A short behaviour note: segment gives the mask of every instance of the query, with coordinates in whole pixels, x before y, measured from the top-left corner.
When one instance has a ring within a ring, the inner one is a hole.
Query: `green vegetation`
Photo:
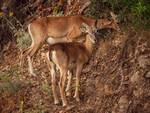
[[[41,85],[43,86],[41,87],[44,92],[50,96],[52,95],[51,91],[52,92],[51,88],[47,82],[46,83]]]
[[[91,6],[90,7],[88,11],[87,10],[87,15],[93,16],[93,17],[97,18],[102,17],[104,12],[107,12],[111,10],[112,11],[116,13],[117,14],[118,14],[120,21],[123,22],[127,23],[127,22],[137,26],[137,25],[139,26],[140,25],[144,25],[146,27],[150,27],[150,25],[148,23],[150,20],[150,2],[147,0],[92,0]]]
[[[1,80],[0,88],[0,92],[7,91],[11,93],[14,93],[18,91],[22,88],[22,86],[19,81],[20,80],[18,80],[14,82],[12,81],[12,77],[15,77],[13,76],[17,77],[19,73],[18,72],[18,68],[15,64],[15,66],[11,66],[10,69],[6,70],[8,71],[2,72],[0,70],[0,82]]]
[[[0,80],[5,81],[10,80],[8,79],[14,76],[16,76],[20,73],[18,73],[19,70],[17,65],[13,65],[15,66],[12,66],[8,69],[4,71],[0,71]]]
[[[31,39],[29,35],[29,34],[24,31],[20,31],[16,32],[16,35],[15,36],[17,40],[17,46],[22,49],[24,49],[30,46],[31,44]]]

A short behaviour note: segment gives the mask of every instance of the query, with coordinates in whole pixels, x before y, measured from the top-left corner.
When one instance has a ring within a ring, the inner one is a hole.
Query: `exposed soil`
[[[150,107],[150,81],[149,69],[150,63],[149,56],[150,58],[149,38],[150,36],[149,31],[143,31],[139,33],[132,30],[130,33],[123,32],[119,33],[114,32],[107,35],[105,40],[104,38],[99,40],[96,46],[91,59],[84,69],[81,78],[81,86],[80,94],[81,102],[77,102],[71,97],[67,98],[70,105],[69,107],[64,108],[60,105],[54,105],[53,100],[51,89],[50,75],[47,68],[41,53],[45,52],[42,48],[35,59],[34,66],[36,70],[37,76],[34,77],[30,75],[27,70],[27,66],[23,67],[25,68],[22,74],[18,65],[19,61],[19,51],[16,47],[12,45],[11,50],[7,51],[4,55],[4,59],[0,67],[1,73],[0,86],[1,90],[0,97],[0,109],[1,113],[16,113],[20,112],[29,113],[89,113],[149,113],[150,111],[149,107]],[[6,72],[9,74],[8,78],[3,79]],[[74,83],[72,83],[72,96],[74,91]]]
[[[69,106],[63,108],[62,105],[54,105],[52,93],[51,88],[51,83],[50,72],[49,72],[43,57],[43,53],[45,53],[44,47],[38,52],[35,58],[34,63],[34,68],[37,76],[31,76],[28,71],[28,66],[25,64],[22,71],[19,65],[20,60],[20,52],[17,47],[15,42],[8,44],[2,54],[0,60],[0,113],[150,113],[150,30],[135,30],[131,28],[127,29],[123,28],[121,32],[108,32],[104,35],[102,32],[100,36],[96,36],[99,40],[93,52],[93,54],[90,60],[83,70],[81,77],[80,95],[81,101],[77,103],[73,97],[75,87],[74,82],[75,78],[72,83],[72,97],[68,97]],[[76,14],[80,7],[78,4],[74,4],[74,7],[69,7],[65,10],[69,15],[68,10],[71,13]]]

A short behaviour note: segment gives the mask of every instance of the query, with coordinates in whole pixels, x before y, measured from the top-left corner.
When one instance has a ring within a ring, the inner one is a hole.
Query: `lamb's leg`
[[[51,63],[51,78],[52,82],[51,80],[52,84],[52,88],[54,100],[54,104],[58,104],[59,102],[56,90],[56,73],[55,68],[53,63]]]
[[[71,94],[70,88],[71,90],[70,85],[71,87],[72,74],[69,70],[68,73],[68,81],[66,89],[66,95],[68,96],[72,95]]]
[[[56,91],[56,75],[55,64],[54,63],[50,61],[49,54],[49,53],[48,51],[44,57],[45,57],[45,60],[47,64],[48,68],[51,73],[51,79],[52,89],[54,100],[54,104],[58,104],[59,102],[58,97]]]
[[[67,71],[65,70],[60,70],[60,80],[59,85],[61,97],[63,106],[66,106],[67,105],[67,101],[64,89],[65,89],[65,84]]]
[[[76,85],[74,99],[75,97],[76,101],[80,101],[79,95],[80,81],[80,76],[83,66],[83,64],[77,64],[76,73]]]

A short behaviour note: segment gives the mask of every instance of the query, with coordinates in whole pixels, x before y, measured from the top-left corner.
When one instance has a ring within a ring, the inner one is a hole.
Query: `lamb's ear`
[[[110,14],[112,18],[114,21],[114,22],[119,23],[119,21],[117,15],[112,12],[110,12]]]
[[[87,32],[89,28],[89,27],[86,23],[82,23],[80,29],[82,32]]]

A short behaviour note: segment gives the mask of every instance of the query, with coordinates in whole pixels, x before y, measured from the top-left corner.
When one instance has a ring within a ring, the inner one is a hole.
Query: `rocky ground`
[[[150,113],[150,47],[150,30],[142,30],[140,29],[136,30],[133,28],[128,26],[128,28],[121,28],[121,32],[111,31],[100,31],[101,34],[97,37],[99,40],[95,48],[92,56],[89,62],[84,68],[82,73],[81,78],[80,94],[81,102],[76,102],[72,97],[68,97],[69,107],[62,107],[60,103],[60,105],[54,105],[53,100],[51,86],[51,82],[50,73],[43,58],[44,48],[41,49],[36,56],[34,62],[34,68],[37,76],[32,76],[29,74],[27,64],[24,64],[23,70],[19,67],[20,57],[20,52],[15,41],[8,43],[6,47],[3,48],[3,54],[0,54],[0,113]],[[65,13],[70,14],[76,14],[79,10],[84,2],[77,4],[72,4],[72,6],[66,8]],[[75,79],[73,79],[72,88],[71,90],[73,95],[75,87],[74,82]]]
[[[82,73],[81,78],[80,94],[81,102],[77,102],[71,97],[67,98],[70,105],[69,107],[63,107],[60,105],[54,105],[53,100],[51,88],[50,75],[43,58],[41,53],[45,52],[42,48],[38,53],[34,61],[34,67],[36,70],[37,76],[32,76],[28,74],[27,67],[27,63],[24,68],[22,73],[19,66],[19,51],[13,43],[10,45],[10,49],[4,53],[4,58],[0,66],[0,109],[1,113],[149,113],[150,111],[150,72],[149,68],[150,64],[150,47],[149,49],[150,42],[149,38],[150,36],[149,31],[142,31],[138,32],[131,29],[127,32],[123,31],[119,33],[115,32],[108,32],[106,36],[98,36],[99,40],[96,46],[92,56],[89,62],[85,67]],[[74,83],[72,83],[72,95],[74,91]]]

